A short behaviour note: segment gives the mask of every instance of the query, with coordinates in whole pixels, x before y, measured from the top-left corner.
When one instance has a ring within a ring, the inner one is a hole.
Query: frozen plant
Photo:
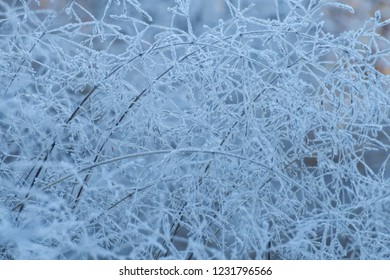
[[[200,1],[177,0],[168,6],[165,1],[110,0],[98,2],[101,7],[93,9],[92,1],[68,0],[56,11],[48,1],[0,1],[0,258],[7,259],[390,259],[390,180],[389,77],[377,70],[389,67],[389,41],[376,31],[389,25],[390,21],[382,19],[379,12],[358,29],[335,35],[325,31],[323,9],[342,9],[353,13],[352,8],[338,3],[318,0],[265,1],[275,8],[272,17],[262,17],[258,10],[264,1],[252,1],[255,6],[238,1],[218,1],[223,17],[213,25],[205,26],[190,12]]]

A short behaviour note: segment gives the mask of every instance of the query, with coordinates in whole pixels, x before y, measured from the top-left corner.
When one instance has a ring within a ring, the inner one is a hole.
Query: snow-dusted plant
[[[390,258],[389,78],[376,69],[389,67],[389,41],[376,32],[390,23],[382,19],[379,12],[359,29],[333,36],[325,30],[322,12],[330,8],[353,9],[341,4],[318,0],[265,1],[275,7],[273,18],[263,18],[255,13],[262,7],[226,0],[222,7],[226,15],[213,26],[203,26],[191,12],[199,1],[178,0],[168,6],[164,1],[99,1],[100,8],[92,9],[91,1],[68,0],[58,11],[51,9],[49,1],[0,1],[0,259],[385,259]],[[155,24],[153,20],[160,12],[169,14],[161,24]]]

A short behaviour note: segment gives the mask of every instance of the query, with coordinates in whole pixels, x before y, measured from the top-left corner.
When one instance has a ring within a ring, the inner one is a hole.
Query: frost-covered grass
[[[258,6],[248,7],[235,1],[223,2],[228,16],[214,25],[201,27],[191,13],[194,2],[178,0],[169,7],[162,1],[99,1],[100,9],[90,10],[90,2],[68,1],[62,10],[54,11],[42,3],[27,1],[0,1],[0,259],[344,259],[390,259],[390,162],[389,77],[377,70],[389,66],[389,41],[376,32],[390,23],[382,19],[379,13],[359,29],[335,35],[326,32],[321,14],[329,5],[349,11],[349,7],[320,0],[268,1],[274,9],[272,19],[252,15],[264,2],[252,1]],[[170,15],[164,23],[155,24],[152,17],[161,12]]]

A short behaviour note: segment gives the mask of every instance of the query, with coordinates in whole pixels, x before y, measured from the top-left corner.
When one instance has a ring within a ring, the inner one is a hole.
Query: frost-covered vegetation
[[[0,259],[344,259],[390,259],[390,162],[389,77],[379,70],[389,67],[390,43],[377,32],[390,24],[377,12],[373,18],[357,29],[333,35],[326,31],[326,19],[321,15],[325,9],[341,9],[353,13],[350,7],[322,0],[210,1],[229,13],[220,19],[204,23],[191,12],[200,5],[198,0],[178,0],[168,5],[168,1],[107,0],[103,1],[67,1],[57,10],[51,8],[48,1],[3,1],[0,7]],[[160,13],[166,13],[165,20],[155,23],[154,18]],[[271,11],[269,17],[256,15],[259,9]],[[94,5],[101,5],[101,9],[90,9]]]

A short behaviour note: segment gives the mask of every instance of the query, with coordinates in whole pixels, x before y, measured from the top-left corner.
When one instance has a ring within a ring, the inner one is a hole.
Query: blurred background
[[[349,12],[331,8],[326,12],[326,16],[333,21],[331,28],[336,32],[341,32],[347,29],[357,27],[369,18],[374,16],[376,10],[380,10],[384,19],[390,17],[390,1],[386,0],[339,0],[334,2],[339,2],[350,6],[355,10],[355,14],[350,14]],[[228,8],[224,0],[193,0],[191,3],[194,25],[199,24],[209,24],[216,23],[218,19],[228,16],[229,12]],[[169,23],[170,17],[167,8],[175,6],[175,0],[138,0],[139,5],[148,12],[152,16],[155,23]],[[275,8],[278,5],[282,12],[286,4],[284,0],[240,0],[242,9],[254,3],[255,7],[252,12],[264,18],[271,18],[275,16]],[[102,13],[107,1],[79,0],[76,1],[93,13]],[[40,8],[50,8],[60,10],[70,0],[40,0]],[[233,4],[237,4],[238,0],[230,0]],[[389,28],[384,32],[389,32]]]
[[[390,18],[390,0],[340,0],[333,1],[351,6],[355,12],[351,13],[346,9],[340,9],[332,6],[328,6],[324,9],[323,14],[324,28],[335,35],[353,29],[357,29],[363,26],[366,21],[375,16],[376,11],[380,11],[383,20]],[[211,27],[215,26],[220,19],[225,20],[230,17],[230,12],[225,0],[192,0],[190,7],[191,21],[195,35],[200,35],[206,30],[206,26]],[[176,5],[176,0],[133,0],[127,1],[138,6],[147,13],[143,16],[134,7],[134,11],[126,11],[134,17],[152,24],[167,26],[171,25],[172,13],[168,10]],[[289,11],[289,8],[284,0],[229,0],[235,6],[240,5],[241,9],[245,8],[252,4],[255,6],[246,14],[265,19],[283,18],[285,14]],[[77,0],[78,3],[98,19],[103,17],[107,1]],[[37,9],[53,9],[59,11],[67,4],[69,0],[37,0],[28,2]],[[386,39],[390,39],[390,24],[378,29],[377,32]],[[383,65],[377,65],[378,70],[385,74],[390,74],[390,67]],[[181,18],[177,18],[176,27],[180,27],[185,28],[186,22]],[[92,20],[85,12],[85,21]],[[123,2],[121,1],[113,1],[112,7],[116,6],[116,2]],[[22,1],[17,0],[13,0],[16,5]]]

